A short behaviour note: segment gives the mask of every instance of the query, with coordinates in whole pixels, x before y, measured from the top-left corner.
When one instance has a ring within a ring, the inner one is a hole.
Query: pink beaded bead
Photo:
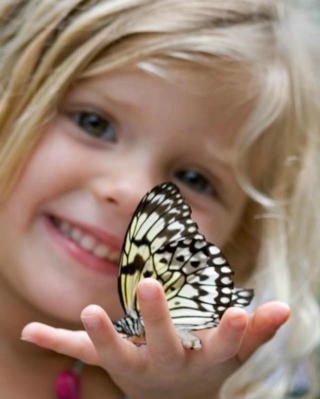
[[[71,370],[67,370],[62,372],[57,376],[56,383],[56,394],[58,399],[80,399],[80,384],[79,375],[75,371]]]

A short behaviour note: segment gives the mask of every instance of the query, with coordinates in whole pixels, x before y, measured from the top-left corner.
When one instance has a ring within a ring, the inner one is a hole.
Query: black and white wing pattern
[[[144,327],[136,294],[137,283],[142,279],[148,277],[155,278],[163,285],[172,319],[184,346],[196,349],[201,347],[200,340],[189,332],[217,326],[224,312],[231,306],[246,306],[250,303],[253,296],[253,291],[234,287],[231,277],[233,272],[228,262],[219,248],[205,240],[204,236],[199,233],[197,224],[191,219],[191,210],[184,200],[176,186],[172,183],[162,183],[154,188],[143,197],[134,214],[127,231],[122,251],[118,284],[120,299],[125,312],[125,317],[114,324],[117,331],[124,333],[130,336],[144,336]]]

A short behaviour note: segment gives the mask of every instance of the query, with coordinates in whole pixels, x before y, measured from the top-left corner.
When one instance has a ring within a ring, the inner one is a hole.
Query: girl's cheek
[[[207,241],[211,242],[221,248],[228,242],[230,238],[233,234],[238,228],[244,208],[244,203],[240,208],[235,209],[231,212],[228,211],[221,206],[217,206],[215,210],[211,210],[199,212],[193,212],[192,215],[193,218],[197,223],[199,227],[199,232],[205,236]]]

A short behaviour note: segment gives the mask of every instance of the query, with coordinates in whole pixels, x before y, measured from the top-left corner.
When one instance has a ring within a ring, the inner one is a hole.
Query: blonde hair
[[[177,68],[183,63],[190,67],[199,66],[214,70],[221,66],[221,60],[230,61],[251,74],[251,83],[248,88],[248,98],[255,97],[255,107],[239,136],[239,155],[237,171],[240,183],[252,201],[248,205],[248,217],[259,227],[259,249],[252,279],[256,292],[256,304],[272,299],[282,300],[292,305],[292,318],[282,333],[260,350],[227,381],[220,395],[226,398],[284,398],[290,387],[295,366],[303,359],[310,359],[320,336],[320,319],[316,295],[320,260],[320,216],[317,210],[320,203],[320,175],[318,167],[320,156],[320,121],[318,72],[320,51],[317,44],[320,31],[312,1],[287,0],[10,0],[2,0],[0,4],[0,74],[1,87],[0,110],[0,191],[2,197],[8,196],[39,139],[40,126],[49,118],[66,89],[76,80],[131,65],[165,77],[171,68]],[[259,178],[253,175],[253,160],[259,159]],[[315,397],[315,391],[304,397]]]

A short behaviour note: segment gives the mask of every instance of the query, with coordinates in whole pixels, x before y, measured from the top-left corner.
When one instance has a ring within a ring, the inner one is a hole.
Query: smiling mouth
[[[74,225],[71,223],[60,219],[56,217],[50,217],[53,224],[59,231],[63,235],[70,240],[86,251],[101,259],[117,264],[119,261],[119,253],[111,250],[110,248],[100,241],[95,237],[87,232],[83,230],[78,226]]]

